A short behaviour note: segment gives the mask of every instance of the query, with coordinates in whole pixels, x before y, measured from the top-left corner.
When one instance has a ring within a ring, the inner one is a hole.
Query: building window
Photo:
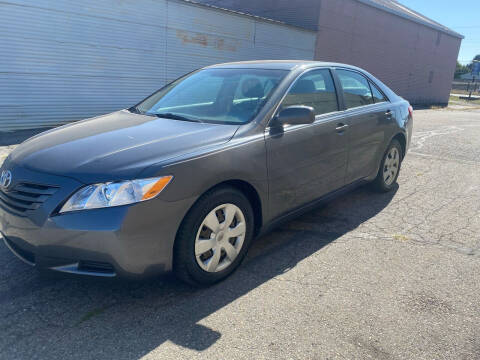
[[[429,80],[427,81],[431,84],[433,81],[434,75],[434,71],[430,71],[429,76]]]

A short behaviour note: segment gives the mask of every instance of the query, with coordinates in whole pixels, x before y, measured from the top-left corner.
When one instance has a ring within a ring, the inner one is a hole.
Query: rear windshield
[[[278,85],[289,72],[285,70],[250,69],[224,69],[213,68],[198,71],[179,79],[163,88],[135,107],[136,111],[144,114],[184,120],[230,124],[243,124],[249,122],[257,115]]]

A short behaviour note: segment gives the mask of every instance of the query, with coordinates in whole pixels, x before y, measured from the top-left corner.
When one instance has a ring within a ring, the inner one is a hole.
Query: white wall
[[[220,62],[257,59],[314,59],[315,33],[280,24],[175,0],[84,0],[80,1],[22,0],[7,0],[0,3],[0,131],[50,126],[94,116],[131,106],[169,81],[193,69]]]

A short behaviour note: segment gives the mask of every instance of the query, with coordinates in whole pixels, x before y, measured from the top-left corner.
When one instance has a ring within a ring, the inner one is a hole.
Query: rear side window
[[[386,102],[387,100],[385,96],[383,94],[376,86],[376,85],[371,82],[370,83],[371,89],[373,94],[374,102],[377,103]]]
[[[373,104],[374,102],[372,92],[368,80],[363,76],[359,73],[347,70],[335,70],[340,80],[343,90],[345,105],[348,109]]]
[[[339,111],[335,88],[332,76],[328,69],[319,69],[310,71],[298,78],[286,96],[282,104],[282,108],[299,105],[308,106],[314,109],[315,115],[319,115]]]

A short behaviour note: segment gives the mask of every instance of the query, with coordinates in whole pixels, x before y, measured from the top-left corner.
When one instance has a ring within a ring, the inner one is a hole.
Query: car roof
[[[352,70],[356,70],[367,76],[371,80],[385,93],[390,100],[400,98],[391,89],[377,78],[365,70],[355,66],[346,64],[331,62],[326,62],[307,60],[257,60],[255,61],[249,61],[233,62],[213,65],[205,67],[204,69],[220,68],[221,69],[272,69],[292,71],[296,71],[301,72],[310,68],[321,67],[332,67],[347,68]]]
[[[326,66],[324,67],[332,66],[354,68],[356,67],[350,65],[338,63],[316,61],[306,60],[257,60],[255,61],[245,61],[225,63],[212,65],[205,68],[235,68],[268,69],[274,69],[293,70],[300,67],[303,68],[315,67]]]

